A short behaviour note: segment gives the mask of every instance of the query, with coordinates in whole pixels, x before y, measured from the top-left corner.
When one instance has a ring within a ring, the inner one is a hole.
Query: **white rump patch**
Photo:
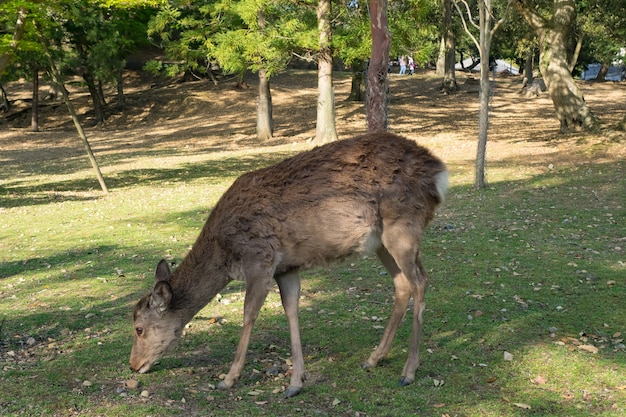
[[[445,170],[435,175],[435,185],[438,193],[442,201],[445,199],[445,195],[448,189],[449,185],[449,171]]]
[[[364,253],[369,254],[375,253],[380,248],[381,244],[381,237],[377,232],[372,231],[365,236],[361,244],[360,250]]]

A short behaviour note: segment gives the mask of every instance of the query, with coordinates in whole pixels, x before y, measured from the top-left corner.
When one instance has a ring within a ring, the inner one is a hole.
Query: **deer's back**
[[[344,257],[356,252],[375,250],[380,243],[383,220],[407,219],[416,223],[420,230],[429,222],[442,197],[437,191],[437,175],[445,170],[443,163],[424,148],[411,141],[392,134],[378,133],[332,143],[297,155],[275,165],[242,175],[223,196],[209,217],[205,232],[216,239],[220,247],[236,258],[263,257],[277,265],[278,271],[307,266]]]

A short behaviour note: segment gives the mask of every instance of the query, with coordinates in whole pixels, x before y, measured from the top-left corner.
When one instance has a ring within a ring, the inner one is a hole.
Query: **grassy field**
[[[171,142],[168,148],[135,147],[120,139],[122,133],[93,131],[92,137],[112,194],[102,196],[80,149],[46,159],[46,149],[0,152],[0,416],[351,416],[622,416],[626,411],[626,167],[623,137],[609,140],[603,135],[575,135],[539,140],[521,136],[489,143],[489,189],[479,192],[472,190],[474,135],[453,132],[432,134],[410,131],[409,136],[431,148],[447,162],[453,174],[449,197],[425,236],[423,260],[430,274],[421,363],[414,385],[400,388],[398,381],[405,360],[410,330],[405,320],[387,360],[368,372],[359,367],[378,342],[392,305],[393,286],[374,256],[304,273],[301,315],[307,380],[302,395],[286,401],[281,393],[288,384],[289,334],[277,291],[271,292],[255,328],[243,377],[230,392],[215,391],[220,375],[228,370],[239,337],[243,303],[243,284],[234,282],[192,320],[177,349],[146,375],[135,375],[127,367],[132,339],[131,319],[133,304],[152,287],[155,263],[162,258],[180,260],[193,242],[215,202],[238,175],[308,148],[306,141],[281,140],[261,146],[251,143],[229,147],[193,146],[194,137]],[[401,126],[406,115],[398,111],[391,126]],[[72,131],[58,131],[72,143]],[[127,380],[138,380],[138,388],[128,388]]]

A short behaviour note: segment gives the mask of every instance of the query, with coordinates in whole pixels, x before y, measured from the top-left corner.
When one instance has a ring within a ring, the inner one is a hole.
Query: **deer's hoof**
[[[293,397],[297,395],[301,392],[302,388],[301,386],[295,386],[291,385],[293,386],[289,386],[285,393],[285,398],[289,398]]]
[[[230,389],[230,387],[225,381],[221,381],[217,386],[217,389],[220,390],[226,390]]]
[[[370,363],[368,360],[361,365],[362,370],[363,369],[367,369],[374,368],[375,366],[375,365]]]
[[[403,376],[400,380],[399,383],[400,386],[407,386],[413,383],[414,381],[414,379],[406,377]]]

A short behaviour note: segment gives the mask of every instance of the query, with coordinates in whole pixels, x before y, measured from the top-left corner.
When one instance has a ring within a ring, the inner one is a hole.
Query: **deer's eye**
[[[142,335],[144,331],[144,329],[140,327],[137,327],[135,330],[137,336],[142,336]]]

